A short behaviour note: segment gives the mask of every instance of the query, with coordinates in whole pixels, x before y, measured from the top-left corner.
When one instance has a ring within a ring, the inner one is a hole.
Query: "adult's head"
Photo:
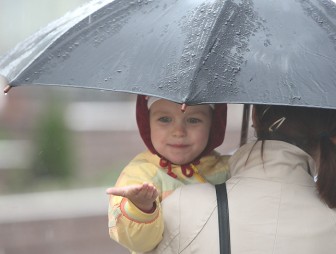
[[[327,109],[284,106],[254,105],[253,110],[253,123],[258,140],[279,140],[287,142],[297,146],[312,156],[316,161],[318,168],[317,185],[320,197],[332,208],[336,208],[336,110]]]
[[[227,108],[227,104],[214,104],[213,108],[208,105],[201,106],[202,109],[206,108],[211,115],[210,124],[210,129],[208,135],[207,141],[203,148],[195,159],[194,157],[192,161],[188,161],[185,163],[189,163],[199,159],[203,156],[208,154],[223,143],[226,128]],[[156,148],[153,143],[151,130],[150,123],[150,110],[151,110],[148,106],[148,97],[142,95],[138,95],[137,100],[136,117],[139,130],[141,136],[148,149],[153,153],[156,154],[162,158],[169,160],[169,158],[165,158]],[[171,108],[166,105],[166,109],[172,110],[175,107],[180,109],[182,105],[171,102],[164,100],[165,102],[170,103]],[[189,113],[194,106],[187,106],[185,113],[180,110],[177,112],[182,116]],[[160,101],[156,101],[150,104],[151,107]],[[196,106],[199,107],[200,105]]]

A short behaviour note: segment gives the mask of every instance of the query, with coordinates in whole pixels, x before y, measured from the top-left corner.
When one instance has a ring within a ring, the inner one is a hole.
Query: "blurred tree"
[[[68,180],[74,173],[74,164],[71,137],[70,131],[66,128],[64,120],[64,107],[65,103],[61,101],[61,97],[52,92],[50,98],[46,104],[46,109],[40,120],[37,127],[36,140],[36,146],[35,154],[32,165],[30,169],[33,177],[37,180],[47,179],[54,180]]]

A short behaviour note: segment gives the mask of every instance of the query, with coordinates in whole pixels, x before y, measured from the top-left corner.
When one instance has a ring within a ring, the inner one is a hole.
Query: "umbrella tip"
[[[7,94],[12,87],[13,86],[10,86],[8,81],[4,76],[0,75],[0,87],[4,87],[4,94]]]
[[[181,107],[181,111],[184,113],[186,110],[187,105],[184,103],[183,103]]]
[[[3,91],[4,91],[4,94],[7,95],[7,94],[12,87],[13,86],[7,85],[6,85]]]

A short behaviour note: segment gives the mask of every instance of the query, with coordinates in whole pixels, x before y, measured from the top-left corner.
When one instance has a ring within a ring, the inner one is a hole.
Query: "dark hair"
[[[304,107],[284,106],[254,105],[255,116],[254,117],[254,125],[258,140],[278,140],[290,143],[300,148],[312,156],[316,160],[318,167],[317,186],[318,192],[322,200],[331,208],[336,208],[336,118],[336,110],[329,109],[311,108]]]

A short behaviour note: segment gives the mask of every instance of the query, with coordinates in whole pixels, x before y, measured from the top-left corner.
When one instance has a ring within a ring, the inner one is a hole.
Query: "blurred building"
[[[0,173],[2,182],[6,182],[5,171],[14,169],[24,170],[28,167],[33,154],[35,136],[38,123],[45,111],[51,94],[57,94],[64,104],[64,116],[68,129],[73,132],[72,139],[75,143],[75,157],[78,177],[83,177],[83,181],[90,181],[90,177],[94,177],[104,170],[115,169],[118,173],[126,162],[144,148],[137,134],[133,108],[135,95],[130,95],[79,89],[34,87],[22,87],[13,89],[7,96],[0,94]],[[0,31],[3,36],[0,45],[0,56],[16,44],[51,21],[59,17],[67,11],[89,1],[87,0],[64,0],[60,1],[46,0],[19,0],[15,1],[1,0],[0,5],[1,12],[0,19]],[[129,145],[119,147],[115,152],[112,147],[123,142]]]
[[[0,94],[0,254],[39,253],[127,253],[124,249],[109,239],[107,224],[107,197],[104,192],[104,187],[90,189],[90,185],[96,185],[103,182],[108,186],[114,184],[115,178],[125,163],[137,153],[142,150],[143,146],[139,139],[133,122],[129,121],[127,130],[114,127],[113,120],[116,113],[121,113],[119,106],[117,112],[113,103],[121,102],[126,112],[122,115],[133,120],[133,113],[129,111],[134,102],[134,96],[122,95],[75,89],[32,87],[14,88],[7,96]],[[23,193],[11,194],[4,186],[8,185],[10,179],[19,172],[25,172],[30,165],[35,147],[35,140],[37,124],[44,113],[51,93],[56,94],[61,98],[60,103],[64,103],[64,119],[71,134],[71,138],[75,148],[74,156],[76,161],[76,178],[85,184],[79,184],[79,190],[63,190],[39,193]],[[87,1],[83,0],[0,0],[0,56],[16,44],[49,22],[57,18],[69,10]],[[87,111],[88,104],[100,112]],[[106,173],[115,172],[107,177]],[[127,145],[119,146],[120,142]]]

